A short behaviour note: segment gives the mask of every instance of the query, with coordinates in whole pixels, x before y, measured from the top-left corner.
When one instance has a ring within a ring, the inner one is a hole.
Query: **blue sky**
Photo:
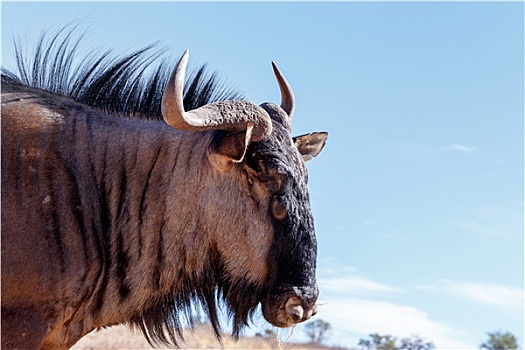
[[[423,2],[381,3],[351,2],[317,3],[237,2],[227,3],[18,3],[2,2],[2,65],[12,65],[12,38],[19,35],[28,43],[37,38],[43,28],[55,29],[72,20],[83,20],[90,29],[84,44],[86,50],[112,48],[122,53],[159,41],[170,59],[176,60],[187,47],[191,51],[190,68],[206,63],[229,83],[240,88],[252,102],[279,101],[280,95],[269,64],[274,59],[293,86],[298,102],[293,133],[328,130],[329,142],[321,155],[309,164],[311,196],[319,243],[319,279],[322,305],[317,316],[333,324],[331,343],[353,346],[368,334],[376,332],[402,337],[415,333],[434,342],[438,348],[477,348],[489,331],[509,330],[524,344],[524,197],[524,124],[524,12],[523,3],[435,3]],[[290,339],[302,339],[299,326]]]

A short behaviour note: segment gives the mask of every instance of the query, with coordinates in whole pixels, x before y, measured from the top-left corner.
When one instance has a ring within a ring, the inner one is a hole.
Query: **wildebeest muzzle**
[[[318,297],[318,289],[316,285],[312,287],[292,287],[285,290],[273,292],[266,298],[262,302],[262,311],[266,320],[277,327],[289,327],[307,320],[317,313],[317,306],[316,302]]]

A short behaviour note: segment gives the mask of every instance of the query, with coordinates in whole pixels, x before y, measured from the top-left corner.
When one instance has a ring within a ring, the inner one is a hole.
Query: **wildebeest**
[[[70,75],[72,52],[69,39],[59,42],[57,35],[46,50],[42,40],[37,48],[34,63],[29,69],[19,54],[20,77],[3,70],[2,81],[2,286],[1,327],[3,348],[35,349],[68,348],[95,328],[125,323],[140,329],[151,343],[178,343],[184,319],[191,319],[197,304],[206,312],[218,338],[220,333],[217,304],[223,301],[233,322],[233,334],[237,336],[260,304],[265,320],[278,327],[288,327],[306,320],[316,313],[317,288],[315,275],[317,247],[307,188],[306,161],[317,155],[325,144],[327,133],[313,133],[291,138],[291,121],[295,107],[294,93],[276,65],[272,65],[283,97],[280,106],[270,103],[258,105],[239,99],[209,102],[216,85],[198,73],[189,84],[183,100],[188,51],[182,56],[168,80],[159,69],[146,85],[135,72],[149,65],[145,49],[108,64],[107,54],[84,62],[78,73]],[[147,113],[159,108],[164,122]]]

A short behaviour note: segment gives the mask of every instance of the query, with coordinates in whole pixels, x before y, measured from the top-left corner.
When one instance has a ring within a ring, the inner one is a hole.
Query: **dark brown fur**
[[[306,171],[301,154],[288,132],[275,118],[273,132],[267,139],[249,146],[245,161],[238,163],[217,162],[216,148],[229,133],[221,131],[189,132],[175,130],[162,122],[127,118],[108,113],[100,106],[91,107],[81,102],[3,79],[2,88],[2,348],[44,349],[69,347],[94,328],[126,322],[139,327],[151,342],[177,342],[184,320],[192,320],[192,303],[202,306],[219,337],[220,326],[217,314],[217,302],[224,300],[234,323],[234,334],[238,334],[261,301],[265,318],[279,326],[287,326],[292,322],[282,315],[282,304],[292,292],[312,304],[317,297],[315,278],[316,245],[306,186]],[[276,200],[286,211],[286,217],[276,218],[271,211]]]

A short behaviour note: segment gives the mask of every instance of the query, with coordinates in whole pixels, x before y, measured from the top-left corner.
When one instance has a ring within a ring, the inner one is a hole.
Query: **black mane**
[[[158,58],[164,51],[156,48],[157,44],[153,44],[125,55],[116,55],[110,50],[103,52],[94,52],[79,60],[78,50],[85,33],[74,39],[76,26],[71,29],[67,25],[52,36],[43,31],[36,45],[33,57],[25,57],[20,40],[15,40],[15,53],[17,72],[12,72],[2,67],[2,82],[29,86],[72,98],[78,102],[98,108],[110,113],[147,119],[162,120],[160,107],[163,92],[175,62],[169,64],[165,58],[159,62]],[[207,73],[205,64],[187,78],[185,87],[184,104],[186,110],[191,110],[212,102],[229,99],[243,99],[241,93],[218,81],[216,74]]]

